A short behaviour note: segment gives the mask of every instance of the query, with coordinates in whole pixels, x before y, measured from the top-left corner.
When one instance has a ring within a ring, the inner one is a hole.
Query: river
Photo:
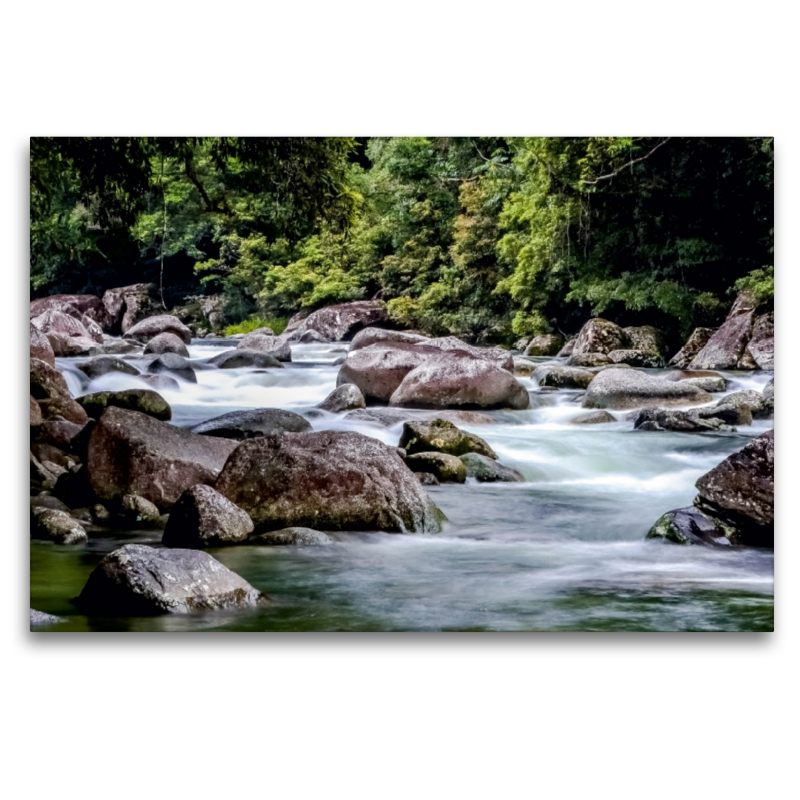
[[[71,603],[102,556],[127,542],[160,546],[161,531],[92,532],[87,545],[63,546],[31,541],[31,607],[69,619],[51,630],[72,631],[534,631],[764,631],[773,629],[773,550],[684,547],[643,539],[661,513],[693,502],[695,480],[756,435],[773,427],[773,420],[757,421],[733,434],[688,434],[634,431],[624,412],[615,412],[618,423],[573,426],[569,420],[583,411],[574,391],[541,392],[530,378],[518,378],[531,391],[531,409],[517,412],[488,412],[496,424],[459,426],[483,437],[498,454],[500,462],[524,473],[526,483],[446,485],[425,488],[450,520],[438,535],[335,534],[335,545],[305,548],[240,546],[207,551],[271,598],[270,605],[257,609],[146,618],[90,618],[77,614]],[[203,368],[205,360],[236,342],[195,340],[188,347],[199,383],[182,383],[179,390],[159,390],[173,408],[173,423],[186,428],[223,413],[243,408],[280,407],[303,413],[322,401],[335,386],[338,368],[332,363],[346,353],[347,343],[292,346],[293,362],[275,370]],[[57,358],[74,396],[96,391],[146,387],[137,377],[114,372],[91,382],[76,367],[89,358]],[[396,446],[403,426],[385,427],[319,411],[308,419],[315,430],[354,430]],[[725,372],[730,392],[745,388],[762,389],[772,374]],[[142,358],[122,357],[141,367]]]

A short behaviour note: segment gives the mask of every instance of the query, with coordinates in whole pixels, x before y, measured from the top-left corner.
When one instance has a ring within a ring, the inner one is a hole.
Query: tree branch
[[[667,142],[672,137],[667,137],[660,142],[648,153],[644,156],[630,161],[624,164],[614,171],[606,175],[600,176],[598,178],[591,180],[582,179],[581,182],[585,184],[592,185],[599,183],[601,181],[610,179],[614,177],[625,169],[650,157],[653,153]]]

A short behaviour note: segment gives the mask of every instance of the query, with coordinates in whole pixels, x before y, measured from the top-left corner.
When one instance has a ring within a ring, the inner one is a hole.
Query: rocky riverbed
[[[634,366],[649,352],[645,329],[584,331],[561,355],[518,355],[368,328],[354,338],[343,314],[330,312],[325,333],[353,339],[329,342],[306,321],[294,340],[262,332],[243,339],[193,338],[173,323],[148,323],[145,338],[59,333],[56,342],[68,354],[75,339],[93,354],[59,355],[40,367],[48,343],[32,333],[32,454],[31,608],[57,618],[37,617],[37,630],[767,630],[773,629],[773,554],[759,516],[757,547],[726,538],[725,525],[700,546],[679,546],[647,533],[671,509],[718,513],[707,502],[728,502],[710,477],[700,484],[706,504],[694,505],[699,480],[772,429],[771,371],[717,369],[677,376],[675,368]],[[172,568],[183,588],[177,597],[137,576]],[[131,604],[110,585],[137,586],[149,604]],[[601,355],[636,352],[615,362]]]

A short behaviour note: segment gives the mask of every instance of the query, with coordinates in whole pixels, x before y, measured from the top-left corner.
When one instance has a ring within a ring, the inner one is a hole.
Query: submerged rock
[[[172,415],[171,407],[163,397],[155,391],[147,389],[135,389],[115,392],[97,392],[79,397],[77,401],[92,419],[99,419],[105,409],[109,407],[114,407],[141,412],[161,421],[169,421]]]
[[[283,365],[274,355],[256,350],[242,348],[223,352],[209,359],[208,363],[222,369],[251,368],[283,368]]]
[[[148,317],[128,328],[123,334],[123,338],[145,342],[149,342],[160,335],[165,333],[172,334],[183,343],[188,345],[191,341],[192,335],[190,329],[174,316],[166,313]]]
[[[501,464],[494,460],[478,453],[468,453],[459,457],[466,469],[467,477],[472,477],[481,482],[525,482],[525,478],[519,471]]]
[[[90,361],[77,367],[92,380],[112,372],[118,372],[130,375],[139,375],[140,371],[135,367],[127,362],[110,355],[104,355],[95,357]]]
[[[246,540],[254,528],[253,523],[248,514],[210,486],[199,484],[186,490],[172,509],[162,540],[163,544],[168,547],[200,548],[240,543]]]
[[[191,429],[192,433],[229,439],[239,440],[290,432],[297,433],[311,431],[312,427],[305,418],[293,412],[275,408],[265,408],[230,412],[203,422]]]
[[[258,532],[292,526],[309,527],[325,530],[382,530],[392,532],[437,532],[444,516],[419,485],[396,451],[372,438],[353,432],[324,431],[264,437],[243,442],[228,460],[215,485],[216,489],[249,514]]]
[[[621,409],[643,407],[657,407],[661,405],[689,405],[706,403],[712,400],[711,395],[696,387],[688,385],[684,382],[672,382],[635,370],[613,370],[600,371],[588,386],[583,402],[584,408]]]
[[[474,434],[461,430],[451,422],[440,419],[436,419],[430,422],[418,421],[410,421],[404,423],[402,436],[399,442],[399,447],[403,448],[410,454],[435,451],[455,456],[460,456],[467,453],[476,453],[496,460],[497,455],[485,440]]]
[[[434,475],[440,483],[449,482],[464,483],[467,476],[466,468],[464,464],[458,457],[439,452],[420,452],[408,455],[405,459],[406,466],[414,472],[418,472]]]
[[[248,540],[248,544],[275,546],[315,546],[333,544],[334,540],[326,533],[309,528],[301,527],[291,527],[273,531],[271,531],[255,536]]]
[[[169,613],[184,613],[231,608],[254,607],[264,599],[262,594],[242,578],[205,552],[185,549],[159,549],[130,543],[114,551],[105,557],[91,574],[80,595],[74,602],[83,613],[104,616],[145,616]]]
[[[127,494],[137,494],[152,502],[162,511],[169,510],[187,488],[199,483],[212,484],[236,445],[234,441],[208,436],[200,436],[155,419],[139,412],[109,406],[92,429],[88,444],[87,464],[89,483],[99,499],[111,501]]]
[[[188,360],[182,356],[175,353],[165,353],[158,356],[148,364],[147,371],[154,374],[167,372],[191,383],[197,383],[195,372]]]
[[[574,424],[600,424],[617,422],[617,418],[608,412],[603,410],[582,414],[571,419],[570,422]]]

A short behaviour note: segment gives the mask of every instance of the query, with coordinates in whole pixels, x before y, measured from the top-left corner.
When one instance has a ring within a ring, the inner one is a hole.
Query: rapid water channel
[[[773,552],[769,550],[678,546],[643,539],[653,522],[666,511],[693,503],[695,480],[753,437],[773,427],[773,420],[756,421],[732,434],[695,434],[635,431],[625,412],[614,412],[617,423],[576,426],[569,421],[582,412],[577,391],[541,392],[530,378],[517,378],[531,392],[530,410],[486,412],[495,424],[458,424],[486,439],[502,463],[523,472],[526,483],[445,485],[425,488],[450,520],[437,535],[336,534],[334,545],[309,547],[244,546],[210,549],[210,553],[271,598],[271,604],[257,609],[146,618],[91,618],[79,615],[69,600],[79,593],[94,566],[109,552],[130,541],[160,547],[161,530],[90,533],[87,545],[60,546],[40,541],[31,541],[31,607],[69,619],[51,630],[104,631],[756,631],[773,629]],[[287,408],[303,415],[335,389],[338,367],[333,363],[347,352],[347,343],[291,346],[293,362],[278,370],[203,368],[207,358],[237,345],[235,340],[194,340],[188,349],[199,383],[180,382],[179,390],[158,390],[172,406],[174,424],[185,428],[232,410],[263,407]],[[89,358],[58,358],[57,363],[75,396],[95,391],[150,388],[136,377],[113,372],[91,382],[76,367]],[[400,439],[402,424],[387,427],[315,410],[308,419],[315,430],[355,430],[394,446]],[[746,388],[763,389],[771,374],[724,372],[731,392]],[[141,368],[151,357],[118,356]],[[408,418],[436,414],[411,411]]]

